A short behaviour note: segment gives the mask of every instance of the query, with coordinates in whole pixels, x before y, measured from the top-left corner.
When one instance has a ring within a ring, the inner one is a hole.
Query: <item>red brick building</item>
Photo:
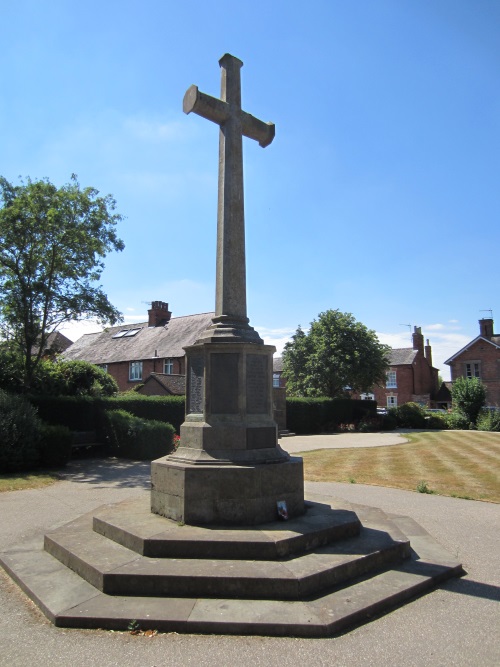
[[[500,335],[495,335],[493,318],[484,318],[479,321],[479,335],[454,355],[444,362],[450,366],[452,382],[459,377],[475,377],[480,378],[486,389],[486,402],[488,406],[500,406]]]
[[[412,336],[412,348],[406,348],[392,349],[389,356],[389,369],[387,373],[385,386],[374,387],[371,394],[363,394],[362,398],[371,398],[377,401],[378,406],[390,408],[409,402],[414,402],[426,407],[432,407],[438,388],[438,370],[432,366],[432,351],[428,339],[424,347],[424,338],[420,327],[415,327]]]
[[[62,358],[70,360],[84,360],[104,368],[116,381],[120,391],[126,391],[140,384],[145,383],[151,374],[185,376],[185,354],[183,348],[194,343],[211,323],[214,313],[206,313],[172,318],[167,303],[160,301],[153,301],[148,312],[148,322],[110,327],[99,333],[84,335],[63,353]],[[176,383],[162,382],[166,393],[178,393],[174,391],[168,391],[168,386],[177,387]],[[151,388],[158,382],[153,382]]]

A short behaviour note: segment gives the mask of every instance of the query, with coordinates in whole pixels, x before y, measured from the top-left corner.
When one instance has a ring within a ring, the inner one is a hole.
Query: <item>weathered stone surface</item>
[[[274,523],[249,529],[179,526],[172,521],[151,514],[145,519],[146,529],[140,525],[138,542],[150,535],[155,540],[192,544],[192,552],[204,544],[212,548],[220,538],[225,550],[232,545],[255,545],[259,551],[266,544],[296,546],[309,529],[309,537],[301,543],[302,550],[281,558],[274,551],[273,560],[225,559],[206,557],[144,557],[92,530],[92,525],[108,526],[115,535],[135,532],[134,526],[147,512],[146,502],[134,500],[103,508],[51,532],[46,544],[56,558],[41,549],[40,541],[13,547],[0,556],[0,563],[57,626],[125,630],[131,619],[136,619],[142,628],[162,631],[261,634],[281,636],[330,636],[374,617],[428,590],[447,578],[460,575],[463,569],[417,524],[406,517],[389,517],[375,508],[357,506],[356,513],[363,517],[363,524],[358,536],[326,538],[324,531],[339,512],[338,525],[352,523],[352,511],[345,502],[337,511],[326,503],[312,502],[305,517],[284,523]],[[405,530],[415,537],[410,550]],[[315,532],[320,546],[314,546]]]
[[[277,501],[286,501],[290,518],[304,513],[302,459],[296,458],[277,464],[238,465],[198,465],[186,464],[168,457],[151,462],[152,475],[151,508],[153,512],[174,520],[192,524],[228,524],[243,525],[264,523],[278,520]]]

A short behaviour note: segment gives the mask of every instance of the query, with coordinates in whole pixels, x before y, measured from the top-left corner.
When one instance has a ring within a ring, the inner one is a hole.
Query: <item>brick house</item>
[[[126,391],[147,381],[151,374],[185,376],[185,355],[183,347],[193,344],[211,323],[215,313],[206,313],[172,318],[167,303],[160,301],[153,301],[148,312],[148,322],[123,325],[108,328],[101,332],[92,334],[85,334],[63,353],[62,358],[70,360],[83,360],[103,367],[116,381],[120,391]],[[172,379],[172,383],[162,382],[165,389],[162,393],[177,393],[179,384]],[[156,381],[145,393],[152,391]]]
[[[374,387],[371,394],[361,394],[361,398],[373,399],[377,401],[378,406],[390,408],[409,402],[414,402],[426,407],[432,407],[438,390],[438,370],[432,366],[432,350],[428,339],[424,347],[424,338],[420,327],[415,327],[412,336],[412,348],[393,348],[389,355],[389,369],[387,373],[385,386]]]
[[[454,355],[444,362],[450,366],[452,382],[459,377],[475,377],[480,378],[486,389],[486,403],[490,406],[500,406],[500,335],[495,335],[493,318],[484,318],[479,321],[479,335]]]

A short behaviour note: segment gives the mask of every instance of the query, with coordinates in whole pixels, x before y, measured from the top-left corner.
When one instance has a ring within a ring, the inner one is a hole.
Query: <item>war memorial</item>
[[[315,637],[330,636],[370,619],[435,587],[439,582],[462,573],[462,569],[426,531],[408,517],[374,508],[322,497],[304,497],[303,462],[279,447],[272,403],[272,346],[266,345],[249,323],[246,304],[245,235],[242,145],[244,136],[266,147],[274,140],[275,125],[259,120],[241,108],[241,61],[228,53],[221,58],[221,97],[211,97],[192,85],[184,95],[184,112],[197,114],[219,126],[219,173],[215,318],[196,343],[186,349],[187,375],[186,417],[181,429],[181,445],[175,453],[151,462],[151,493],[98,509],[48,533],[41,540],[17,545],[0,554],[1,565],[56,626],[126,630],[132,618],[143,628],[167,632],[253,634]]]

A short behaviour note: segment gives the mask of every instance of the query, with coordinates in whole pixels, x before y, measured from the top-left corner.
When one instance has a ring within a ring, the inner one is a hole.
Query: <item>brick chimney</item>
[[[429,339],[426,340],[425,353],[425,357],[429,364],[429,366],[432,366],[432,352],[431,347],[429,343]]]
[[[484,318],[479,320],[480,330],[480,335],[485,338],[489,340],[493,337],[493,319],[489,318]]]
[[[421,327],[414,326],[414,333],[412,334],[413,344],[413,349],[418,350],[424,353],[424,338],[421,331]]]
[[[148,311],[148,327],[156,327],[163,326],[168,323],[171,317],[171,313],[168,309],[168,303],[160,301],[154,301],[151,303],[151,307]]]

